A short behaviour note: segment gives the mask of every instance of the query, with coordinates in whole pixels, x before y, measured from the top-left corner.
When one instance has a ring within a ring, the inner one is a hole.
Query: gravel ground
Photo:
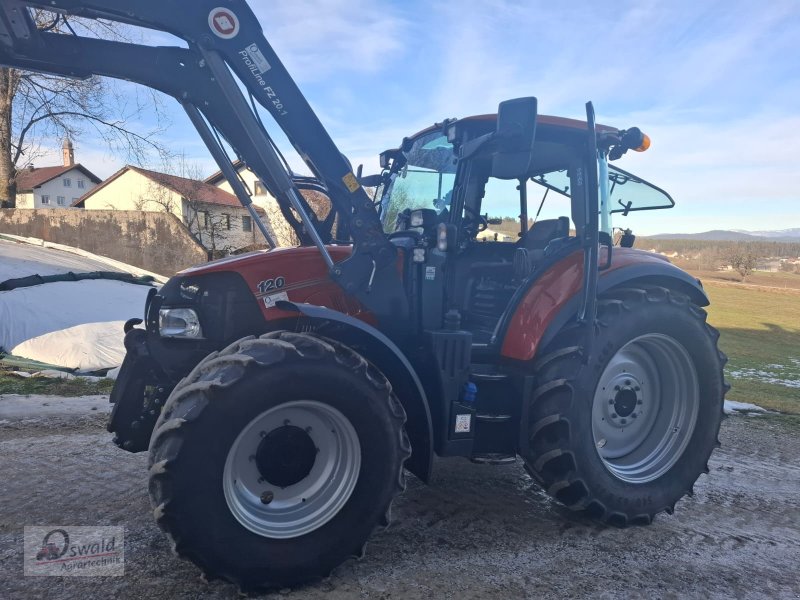
[[[475,465],[460,459],[437,460],[434,479],[429,487],[410,477],[408,490],[394,504],[392,527],[373,536],[364,559],[343,564],[325,581],[271,595],[300,598],[387,598],[658,597],[730,598],[735,597],[799,598],[800,590],[800,418],[769,416],[732,416],[723,422],[721,449],[712,457],[710,475],[701,477],[694,496],[680,502],[674,516],[661,515],[651,526],[621,530],[598,525],[559,508],[529,480],[520,463],[501,467]],[[114,447],[105,431],[103,407],[90,413],[93,401],[84,399],[87,411],[53,411],[43,417],[5,413],[0,399],[0,598],[137,598],[158,599],[237,598],[235,587],[223,582],[205,583],[194,566],[173,556],[167,539],[153,523],[146,487],[146,455],[129,455]],[[126,575],[118,578],[84,578],[24,577],[21,554],[23,525],[120,525],[126,528]]]

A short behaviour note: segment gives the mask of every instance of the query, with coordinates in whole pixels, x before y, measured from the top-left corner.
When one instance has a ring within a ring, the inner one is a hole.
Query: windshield
[[[394,231],[398,213],[406,209],[432,208],[440,212],[449,206],[450,198],[454,184],[456,166],[452,145],[440,131],[434,131],[416,139],[409,151],[404,153],[407,163],[399,172],[393,175],[392,181],[385,191],[381,201],[381,218],[385,232]]]
[[[665,191],[644,180],[613,165],[609,165],[609,193],[611,213],[625,213],[634,211],[667,208],[674,206],[674,201]],[[569,179],[566,169],[531,178],[533,181],[569,197]]]
[[[626,214],[633,211],[669,208],[674,207],[674,200],[664,191],[638,177],[609,164],[609,203],[612,213],[621,213]]]

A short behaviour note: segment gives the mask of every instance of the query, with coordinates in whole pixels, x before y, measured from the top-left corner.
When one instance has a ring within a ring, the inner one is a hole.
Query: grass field
[[[741,278],[738,273],[731,271],[698,271],[691,269],[687,269],[694,275],[700,278],[704,283],[710,283],[714,281],[770,287],[800,290],[800,274],[795,273],[754,271],[747,278],[745,282],[741,282]],[[685,265],[683,266],[676,262],[675,264],[680,267],[686,269]]]
[[[23,378],[13,375],[6,371],[0,370],[0,394],[34,394],[68,396],[78,396],[98,394],[109,394],[113,385],[113,380],[105,379],[94,381],[80,378],[72,379],[55,379],[40,377]]]
[[[766,274],[758,279],[760,284],[769,288],[761,288],[756,285],[738,285],[703,279],[712,304],[708,309],[710,323],[721,331],[720,347],[730,357],[725,373],[732,388],[727,397],[732,400],[754,403],[762,407],[787,413],[800,414],[800,291],[775,289],[785,282],[779,273],[772,279]]]

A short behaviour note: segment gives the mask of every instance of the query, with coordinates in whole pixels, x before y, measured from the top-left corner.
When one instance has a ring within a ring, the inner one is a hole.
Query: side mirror
[[[492,176],[501,179],[518,179],[526,176],[529,172],[532,164],[537,115],[537,99],[533,97],[525,97],[501,102],[498,108],[497,127],[495,137],[497,148],[492,161]]]
[[[361,185],[365,187],[372,188],[378,187],[383,184],[383,176],[380,174],[376,174],[374,175],[362,176],[358,177],[358,180]]]

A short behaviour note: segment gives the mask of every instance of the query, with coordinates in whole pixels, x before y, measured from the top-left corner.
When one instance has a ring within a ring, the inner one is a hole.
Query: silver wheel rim
[[[338,410],[326,404],[309,400],[300,400],[281,404],[260,414],[244,427],[229,450],[223,474],[224,494],[230,511],[243,526],[261,536],[281,539],[297,537],[317,529],[332,519],[350,498],[360,473],[361,451],[357,433],[349,420]]]
[[[592,415],[592,431],[596,450],[608,470],[619,479],[631,483],[644,483],[652,481],[666,473],[683,454],[694,431],[699,410],[699,388],[697,372],[689,354],[679,342],[666,335],[653,333],[638,337],[626,344],[612,357],[601,376],[593,398]]]

